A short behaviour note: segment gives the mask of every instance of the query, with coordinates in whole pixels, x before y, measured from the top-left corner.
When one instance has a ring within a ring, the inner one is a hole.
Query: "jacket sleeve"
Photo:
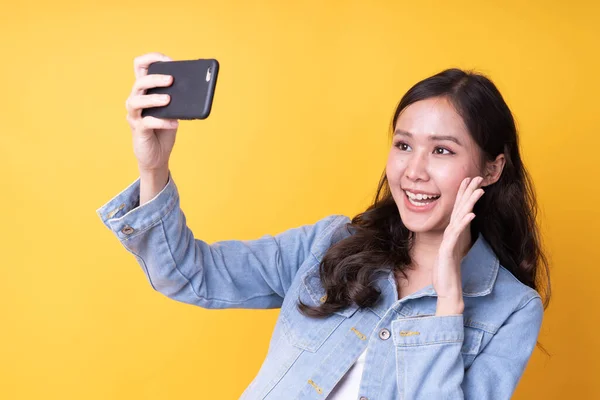
[[[210,244],[194,238],[192,231],[187,227],[185,215],[181,209],[178,191],[170,172],[168,182],[164,189],[146,204],[139,206],[139,178],[128,187],[96,211],[101,220],[113,233],[127,250],[134,255],[153,288],[168,297],[181,302],[197,305],[206,308],[276,308],[281,306],[283,298],[300,266],[310,254],[312,246],[317,242],[327,242],[335,228],[349,221],[348,217],[331,215],[313,224],[290,229],[276,235],[266,235],[254,240],[233,240],[221,241]]]
[[[486,346],[476,357],[470,367],[465,371],[461,352],[464,336],[463,315],[410,318],[394,321],[392,325],[396,342],[398,370],[398,383],[403,399],[439,399],[500,400],[510,399],[534,349],[542,322],[543,308],[540,297],[536,295],[523,301],[521,306],[511,315]]]

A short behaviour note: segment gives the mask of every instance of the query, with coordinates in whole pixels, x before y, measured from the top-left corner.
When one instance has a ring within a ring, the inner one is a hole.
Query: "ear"
[[[502,153],[497,156],[495,160],[491,161],[486,161],[485,166],[484,177],[483,181],[481,185],[483,187],[491,185],[499,180],[503,170],[505,163],[505,157]]]

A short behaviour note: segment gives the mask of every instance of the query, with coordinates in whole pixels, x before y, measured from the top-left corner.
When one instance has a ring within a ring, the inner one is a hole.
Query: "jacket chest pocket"
[[[479,329],[466,326],[464,328],[464,337],[463,344],[461,350],[461,354],[463,358],[464,364],[466,370],[472,363],[481,350],[483,340],[484,332]]]
[[[280,317],[283,332],[290,344],[304,350],[311,352],[316,352],[333,333],[343,321],[352,316],[359,306],[353,305],[323,318],[310,317],[301,313],[297,306],[299,300],[306,305],[313,306],[317,306],[325,301],[325,291],[322,286],[319,275],[319,264],[317,263],[306,272],[302,277],[299,283],[297,291],[289,293],[291,297],[289,302],[281,312]]]

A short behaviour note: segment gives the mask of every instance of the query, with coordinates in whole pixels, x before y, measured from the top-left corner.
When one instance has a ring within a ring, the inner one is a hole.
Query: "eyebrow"
[[[460,146],[462,146],[462,145],[459,140],[455,137],[450,135],[441,135],[431,134],[428,138],[432,141],[451,141],[455,143]],[[394,136],[397,135],[405,136],[411,138],[413,137],[413,134],[407,131],[396,129],[394,132]]]

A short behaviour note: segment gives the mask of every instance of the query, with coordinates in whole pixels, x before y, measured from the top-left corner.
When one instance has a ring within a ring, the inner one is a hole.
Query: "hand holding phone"
[[[162,106],[146,108],[142,111],[142,117],[149,116],[165,119],[181,119],[185,120],[204,119],[209,116],[212,106],[219,68],[219,62],[215,59],[199,59],[195,60],[173,61],[158,61],[148,65],[148,75],[158,74],[172,76],[172,82],[170,86],[147,89],[147,94],[166,94],[170,96],[170,102]]]
[[[177,119],[205,118],[209,115],[212,103],[218,70],[218,63],[214,60],[174,61],[166,55],[154,52],[135,57],[134,68],[136,80],[126,102],[127,120],[132,132],[134,153],[137,159],[140,171],[163,171],[168,168],[168,163],[175,141],[178,125]],[[210,77],[206,75],[209,66],[212,66]],[[190,94],[189,89],[203,87]],[[186,98],[200,99],[187,103]],[[166,71],[164,75],[156,70]],[[190,81],[194,82],[189,85],[183,84]],[[199,83],[203,79],[205,83]]]

